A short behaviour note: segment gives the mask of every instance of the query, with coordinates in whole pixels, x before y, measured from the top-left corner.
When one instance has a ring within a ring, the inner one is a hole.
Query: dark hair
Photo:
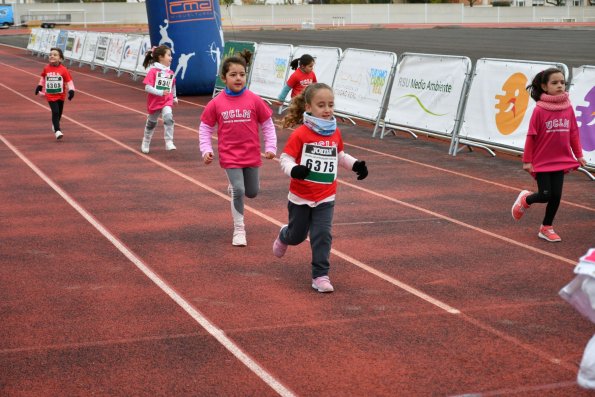
[[[171,51],[169,47],[165,45],[159,45],[161,46],[154,47],[146,52],[144,60],[142,65],[145,69],[150,65],[157,61],[158,61],[159,57],[161,57],[165,56],[168,51]]]
[[[54,47],[50,49],[50,53],[51,51],[55,51],[59,53],[61,61],[62,60],[64,60],[64,55],[62,49],[55,47]]]
[[[315,61],[314,57],[308,54],[304,54],[299,58],[293,59],[290,64],[291,68],[295,70],[300,66],[306,66],[311,64]]]
[[[288,114],[283,118],[282,122],[284,128],[291,127],[297,124],[303,123],[303,116],[306,104],[311,104],[312,99],[317,91],[324,89],[327,89],[333,92],[332,88],[328,85],[324,83],[314,83],[309,85],[298,95],[293,98],[288,109]]]
[[[243,66],[246,71],[252,57],[252,52],[247,49],[245,49],[235,55],[225,58],[222,63],[221,70],[220,75],[221,73],[221,78],[225,78],[225,76],[229,70],[231,64],[237,64]]]
[[[545,92],[542,87],[542,84],[548,84],[551,74],[560,73],[564,76],[564,72],[557,68],[548,68],[536,74],[532,81],[530,85],[526,87],[527,90],[535,101],[540,101],[541,95]]]

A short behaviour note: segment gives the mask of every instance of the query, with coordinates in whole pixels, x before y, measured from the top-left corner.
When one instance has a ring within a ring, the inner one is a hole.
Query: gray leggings
[[[332,236],[331,232],[334,209],[334,201],[320,204],[314,208],[307,205],[298,205],[291,202],[288,203],[289,222],[287,227],[283,228],[280,233],[279,237],[282,242],[289,245],[297,245],[305,241],[309,232],[312,255],[312,278],[329,275],[330,263],[329,259],[331,250]]]
[[[230,185],[229,192],[232,198],[231,205],[232,214],[234,221],[234,226],[243,226],[244,204],[244,196],[251,198],[256,197],[259,191],[259,168],[255,167],[251,167],[247,168],[239,168],[225,169]]]

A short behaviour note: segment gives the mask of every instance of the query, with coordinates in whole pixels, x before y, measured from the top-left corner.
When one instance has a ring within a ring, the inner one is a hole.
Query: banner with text
[[[335,97],[335,112],[340,114],[349,115],[368,120],[377,120],[380,116],[388,90],[389,84],[394,73],[397,61],[397,55],[391,52],[387,52],[348,48],[344,52],[335,77],[333,85]]]
[[[109,45],[106,58],[105,66],[107,67],[116,69],[120,67],[121,62],[123,53],[127,38],[125,34],[112,34]]]
[[[143,39],[143,36],[139,35],[127,35],[126,41],[122,55],[122,60],[120,64],[120,71],[124,72],[135,73],[136,65],[137,67],[141,47]]]
[[[565,65],[557,63],[482,58],[477,61],[475,69],[475,75],[470,88],[465,110],[463,127],[459,133],[459,137],[478,141],[489,145],[500,146],[516,150],[523,150],[530,119],[535,104],[526,88],[538,72],[551,67],[556,67],[562,70],[568,78],[568,70]]]
[[[281,91],[285,84],[285,79],[286,73],[293,50],[293,46],[289,44],[260,43],[256,51],[255,58],[252,62],[251,77],[249,87],[250,90],[264,98],[277,99]]]
[[[80,59],[81,63],[85,63],[92,64],[95,57],[95,55],[99,34],[98,32],[88,32],[84,43],[83,50],[82,54]]]
[[[449,135],[453,133],[455,125],[458,119],[457,115],[466,81],[469,77],[472,66],[470,59],[466,57],[445,56],[424,54],[404,53],[400,59],[392,86],[387,109],[384,119],[384,123],[398,125]]]

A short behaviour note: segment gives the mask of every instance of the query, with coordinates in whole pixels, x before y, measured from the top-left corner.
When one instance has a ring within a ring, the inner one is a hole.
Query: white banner
[[[381,109],[388,89],[388,85],[397,63],[397,57],[396,53],[348,48],[344,53],[336,74],[333,86],[335,97],[335,112],[375,121],[380,115]]]
[[[83,53],[84,44],[86,39],[87,32],[83,31],[73,31],[74,35],[74,39],[72,43],[70,58],[75,61],[79,61]],[[68,42],[67,44],[67,50],[68,48]]]
[[[94,65],[98,65],[103,66],[107,62],[108,51],[110,40],[112,33],[99,33],[95,55],[93,62]]]
[[[526,88],[538,72],[551,67],[560,68],[568,77],[567,68],[564,64],[553,63],[482,58],[477,61],[475,69],[475,75],[471,85],[464,114],[464,124],[459,134],[459,138],[467,138],[483,142],[489,145],[502,146],[522,151],[523,150],[530,119],[535,103]]]
[[[143,36],[137,35],[128,35],[126,41],[122,55],[122,60],[120,64],[120,70],[129,72],[134,73],[138,62],[139,54],[143,39]]]
[[[272,99],[277,99],[285,84],[285,79],[286,73],[293,50],[293,46],[288,44],[279,44],[263,43],[258,45],[252,65],[249,89],[262,97]]]
[[[50,49],[56,47],[57,42],[60,31],[61,30],[51,29],[50,28],[46,43],[45,44],[45,48],[42,49],[42,53],[48,55],[50,51]]]
[[[88,32],[86,36],[80,61],[91,64],[95,57],[95,55],[99,33],[95,32]]]
[[[297,59],[306,54],[312,55],[315,59],[314,73],[316,73],[317,81],[332,86],[334,77],[342,54],[342,49],[335,47],[298,46],[294,49],[293,59]],[[294,70],[289,67],[286,80],[290,77]]]
[[[41,37],[40,30],[42,29],[38,28],[32,28],[31,31],[26,49],[34,52],[38,46],[38,41]]]
[[[108,48],[107,53],[105,65],[107,67],[116,69],[120,67],[121,62],[123,53],[127,38],[125,34],[112,34]]]
[[[453,133],[457,118],[457,113],[467,78],[472,66],[469,58],[422,54],[404,53],[400,59],[392,86],[387,110],[384,120],[387,124],[394,124],[449,135]]]
[[[577,121],[580,131],[580,139],[584,157],[590,166],[595,166],[595,66],[581,66],[583,67],[573,69],[572,84],[569,91],[571,103],[573,104]]]
[[[144,68],[142,64],[143,64],[147,51],[151,50],[151,46],[150,37],[147,35],[143,37],[140,47],[138,59],[138,62],[136,66],[136,73],[143,76],[147,74],[147,69]]]

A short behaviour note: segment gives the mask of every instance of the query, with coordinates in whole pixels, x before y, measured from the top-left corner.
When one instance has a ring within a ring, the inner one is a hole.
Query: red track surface
[[[342,125],[348,152],[368,162],[371,176],[359,183],[351,173],[343,172],[336,205],[331,276],[337,292],[323,295],[310,289],[309,245],[292,247],[281,261],[271,255],[271,246],[280,225],[286,222],[287,180],[276,161],[265,161],[261,175],[261,194],[247,203],[248,248],[231,247],[231,220],[224,173],[217,165],[203,166],[198,152],[197,131],[200,113],[210,97],[185,97],[175,109],[177,152],[164,152],[160,123],[148,157],[139,152],[145,118],[145,94],[139,81],[72,66],[77,95],[65,105],[62,142],[54,141],[46,99],[32,95],[45,61],[14,48],[0,47],[2,121],[0,134],[0,396],[96,395],[255,396],[279,395],[376,396],[451,396],[460,395],[585,396],[590,394],[575,385],[577,365],[594,327],[558,297],[557,291],[571,279],[574,262],[594,244],[595,200],[592,183],[583,174],[571,173],[565,180],[564,199],[555,222],[563,243],[546,243],[535,236],[545,208],[536,204],[518,224],[511,219],[510,208],[520,189],[535,187],[531,178],[521,170],[519,158],[502,155],[493,158],[480,151],[449,157],[445,141],[396,137],[372,140],[370,127]],[[280,149],[291,131],[278,129]]]

